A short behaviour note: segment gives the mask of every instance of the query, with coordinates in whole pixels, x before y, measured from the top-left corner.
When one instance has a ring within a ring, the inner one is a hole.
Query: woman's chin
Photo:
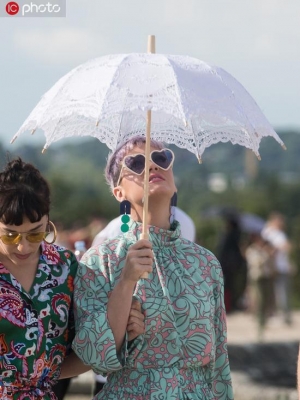
[[[175,192],[171,192],[169,188],[168,189],[163,187],[156,187],[155,189],[154,187],[152,191],[150,188],[149,193],[149,200],[152,199],[154,199],[158,201],[162,200],[166,200],[170,201],[174,193]]]

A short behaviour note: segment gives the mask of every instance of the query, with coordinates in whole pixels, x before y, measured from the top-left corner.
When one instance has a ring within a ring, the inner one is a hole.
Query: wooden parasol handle
[[[148,205],[149,183],[149,166],[150,162],[149,158],[150,154],[151,132],[151,110],[147,110],[146,133],[145,157],[144,189],[144,196],[143,211],[143,215],[142,230],[141,239],[149,239],[148,222]],[[148,46],[147,53],[155,53],[155,35],[148,35]],[[140,278],[148,278],[148,273],[146,271]]]

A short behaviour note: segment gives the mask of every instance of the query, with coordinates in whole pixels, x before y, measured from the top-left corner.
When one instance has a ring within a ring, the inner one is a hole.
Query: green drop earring
[[[128,232],[129,228],[128,222],[130,221],[131,204],[130,203],[128,200],[123,200],[120,204],[120,215],[122,215],[121,219],[122,223],[121,227],[121,231],[124,233]]]

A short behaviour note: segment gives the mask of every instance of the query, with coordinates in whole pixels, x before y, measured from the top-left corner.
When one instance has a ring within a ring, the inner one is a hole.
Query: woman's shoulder
[[[51,264],[55,265],[62,264],[70,266],[72,266],[72,269],[76,269],[78,264],[77,260],[73,252],[65,247],[55,244],[42,243],[42,256],[44,260],[47,264]]]
[[[50,243],[44,243],[46,242],[42,243],[42,249],[43,253],[51,251],[56,252],[59,254],[73,254],[73,252],[69,249],[64,246],[58,245],[60,244]]]
[[[112,261],[117,262],[117,259],[127,255],[126,254],[128,248],[133,242],[128,239],[126,235],[122,234],[112,239],[107,239],[103,242],[101,244],[95,245],[89,248],[80,261],[80,264],[84,265],[92,269],[98,269],[100,266],[103,267],[108,264]]]
[[[113,238],[109,238],[104,241],[100,244],[92,246],[86,253],[88,255],[92,255],[96,254],[100,255],[113,254],[111,253],[118,254],[122,249],[126,248],[133,243],[133,240],[128,235],[124,234],[119,234],[121,235],[116,236]]]
[[[216,257],[214,253],[210,250],[199,244],[194,242],[191,242],[190,240],[182,238],[181,243],[182,241],[182,247],[186,249],[186,251],[190,251],[188,249],[189,246],[191,252],[192,251],[193,251],[197,253],[202,253],[200,254],[206,255],[211,258],[216,259]]]
[[[212,270],[221,270],[221,266],[219,261],[215,254],[210,250],[204,247],[199,244],[191,242],[185,239],[182,242],[183,247],[184,251],[190,255],[194,254],[195,256],[199,261],[201,265],[207,268],[208,267]]]

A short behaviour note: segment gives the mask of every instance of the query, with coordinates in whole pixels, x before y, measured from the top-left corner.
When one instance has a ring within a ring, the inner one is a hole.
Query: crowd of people
[[[290,301],[291,287],[291,279],[295,269],[290,256],[291,244],[286,233],[285,220],[284,216],[277,212],[271,212],[265,224],[258,229],[243,234],[239,220],[239,213],[230,213],[225,216],[225,226],[223,234],[220,239],[216,254],[222,266],[224,277],[225,304],[227,313],[242,310],[250,312],[257,316],[258,326],[258,336],[261,341],[268,321],[277,319],[288,325],[292,324]]]

